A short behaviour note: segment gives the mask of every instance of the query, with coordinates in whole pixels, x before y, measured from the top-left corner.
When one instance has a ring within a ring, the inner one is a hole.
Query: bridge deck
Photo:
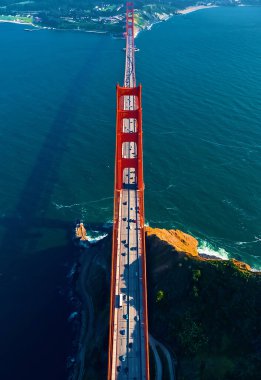
[[[147,322],[144,307],[144,296],[144,259],[145,250],[144,243],[144,227],[143,202],[143,190],[138,189],[138,174],[134,168],[126,168],[123,173],[123,181],[122,188],[119,192],[118,204],[116,204],[117,230],[114,236],[114,244],[116,252],[115,265],[115,292],[114,309],[112,314],[113,324],[111,355],[112,353],[111,370],[111,375],[110,379],[148,380],[148,363],[146,359],[147,352],[146,335]],[[125,75],[124,87],[136,87],[134,52],[133,23],[133,12],[132,14],[132,27],[127,27]],[[138,159],[137,149],[141,149],[141,160],[142,158],[142,147],[138,147],[134,142],[127,142],[122,145],[122,158]],[[122,128],[124,133],[132,133],[137,132],[136,119],[124,119]],[[134,96],[124,96],[124,110],[135,110],[136,106]],[[119,306],[119,298],[122,294],[122,306]]]
[[[131,169],[126,169],[124,177],[124,184],[127,188],[120,191],[119,218],[116,275],[116,297],[123,293],[123,306],[119,308],[118,299],[115,301],[113,352],[112,379],[146,379],[145,346],[143,304],[143,288],[142,279],[143,275],[141,257],[143,253],[142,235],[142,229],[140,215],[140,208],[138,190],[130,187],[136,187],[137,181],[135,171]],[[127,158],[136,156],[135,146],[131,143],[127,143],[123,153]],[[135,124],[134,120],[130,120],[128,125],[124,126],[125,132],[135,131]],[[126,106],[133,108],[133,101],[129,99],[125,102]]]

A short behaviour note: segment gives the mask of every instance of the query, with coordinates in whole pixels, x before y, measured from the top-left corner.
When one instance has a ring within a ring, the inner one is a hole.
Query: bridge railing
[[[117,101],[116,134],[115,164],[114,195],[114,209],[113,230],[112,247],[111,270],[110,305],[109,339],[108,362],[108,380],[112,380],[113,346],[116,285],[117,257],[119,225],[120,204],[121,192],[124,188],[123,181],[123,171],[127,168],[135,168],[137,179],[137,192],[140,208],[141,252],[143,300],[143,308],[145,347],[145,370],[146,380],[149,380],[149,354],[148,331],[147,289],[146,262],[145,233],[144,200],[143,165],[142,123],[141,86],[136,87],[134,50],[134,16],[133,3],[127,3],[126,18],[126,52],[125,75],[124,87],[117,86]],[[122,154],[122,147],[125,142],[137,144],[137,156],[134,158],[125,158]],[[125,119],[130,119],[135,120],[136,132],[128,133],[123,132],[123,124]],[[124,109],[124,99],[131,96],[133,100],[133,110]]]

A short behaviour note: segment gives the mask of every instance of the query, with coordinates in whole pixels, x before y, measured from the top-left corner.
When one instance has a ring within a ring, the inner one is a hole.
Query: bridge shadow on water
[[[11,217],[16,223],[11,231],[7,222],[6,232],[1,241],[1,252],[10,249],[10,242],[12,242],[12,252],[19,248],[19,255],[24,245],[23,237],[26,233],[35,224],[35,219],[44,216],[44,211],[48,207],[53,189],[59,175],[60,165],[62,158],[64,154],[69,136],[73,133],[72,126],[82,92],[85,86],[87,66],[85,64],[82,69],[73,80],[68,89],[67,94],[61,105],[56,117],[49,131],[41,148],[34,166],[31,173],[26,182],[14,211],[14,213]],[[14,238],[14,228],[15,234],[18,238]],[[4,225],[4,219],[1,224]]]
[[[40,150],[33,168],[20,195],[13,214],[0,219],[0,224],[4,231],[0,244],[1,261],[0,292],[2,311],[0,315],[0,325],[5,327],[0,331],[0,378],[6,380],[21,379],[56,380],[65,379],[67,375],[66,362],[68,353],[71,348],[73,337],[73,331],[68,331],[67,321],[69,306],[61,296],[69,268],[66,265],[66,261],[72,262],[72,254],[73,248],[70,242],[71,226],[72,221],[63,221],[46,217],[45,213],[50,203],[52,193],[59,174],[61,162],[70,136],[73,132],[72,125],[77,112],[80,100],[86,87],[96,60],[95,55],[100,55],[101,47],[97,47],[87,54],[93,57],[87,56],[80,70],[68,86],[67,94],[62,103]],[[42,247],[40,241],[44,234],[43,229],[54,229],[67,231],[69,240],[60,246]]]

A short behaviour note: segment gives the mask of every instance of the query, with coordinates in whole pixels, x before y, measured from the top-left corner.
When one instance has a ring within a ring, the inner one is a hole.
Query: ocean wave
[[[252,266],[251,268],[251,272],[255,272],[253,273],[257,272],[257,273],[261,272],[261,266],[256,267],[258,266]]]
[[[69,279],[73,278],[74,274],[76,273],[77,267],[77,263],[74,263],[72,267],[67,275],[68,280]]]
[[[93,243],[95,243],[103,239],[109,235],[106,233],[99,235],[93,234],[93,236],[91,232],[88,236],[88,242]]]
[[[71,208],[79,206],[81,206],[81,204],[75,203],[76,204],[67,205],[59,204],[55,202],[53,202],[53,204],[56,208],[57,209],[67,208]]]
[[[85,206],[89,204],[97,203],[112,199],[114,198],[112,197],[105,197],[103,198],[102,198],[81,203],[67,204],[61,204],[54,202],[52,202],[56,209],[71,208],[77,207],[81,207]]]
[[[68,322],[70,322],[76,318],[78,314],[78,313],[79,312],[75,311],[73,312],[72,312],[68,318]]]
[[[198,249],[199,254],[202,254],[210,256],[217,257],[223,260],[228,260],[230,255],[229,254],[225,249],[221,248],[217,248],[217,249],[214,247],[208,242],[203,240],[199,240],[199,244]]]
[[[226,198],[221,201],[225,204],[230,208],[236,213],[247,220],[252,220],[256,218],[252,215],[249,215],[243,208],[239,207],[236,203],[229,199]]]
[[[248,255],[249,257],[250,255],[251,261],[250,265],[251,267],[251,271],[254,272],[261,272],[261,256],[251,254],[250,252]],[[256,240],[259,241],[261,240],[261,239],[258,239],[260,240]]]
[[[261,270],[261,257],[257,255],[253,255],[248,253],[248,257],[235,255],[226,251],[224,248],[216,248],[211,244],[208,242],[204,240],[198,239],[199,242],[198,251],[200,255],[206,255],[211,257],[216,257],[223,260],[228,260],[234,258],[238,260],[242,261],[250,265],[251,269],[251,271],[256,272],[260,272]],[[253,244],[261,241],[261,237],[255,237],[255,240],[251,241],[241,242],[235,242],[235,244],[240,245],[240,246],[246,244]]]
[[[199,138],[199,139],[203,141],[211,144],[216,146],[220,146],[228,148],[232,148],[241,150],[244,149],[248,151],[253,152],[250,150],[254,147],[250,146],[244,146],[241,141],[240,144],[241,145],[231,145],[227,144],[219,143],[215,141],[212,141],[207,139]]]
[[[250,241],[241,241],[234,243],[238,245],[243,245],[254,244],[260,242],[261,242],[261,238],[256,236],[255,235],[254,240]],[[260,257],[258,256],[252,256],[255,257]]]
[[[86,204],[95,203],[101,202],[107,200],[113,199],[113,197],[103,197],[105,198],[101,198],[96,200],[86,202]]]

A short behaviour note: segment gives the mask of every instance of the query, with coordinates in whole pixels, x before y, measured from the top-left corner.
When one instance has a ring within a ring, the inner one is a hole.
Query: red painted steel
[[[142,190],[144,186],[143,183],[143,176],[142,153],[142,119],[141,96],[141,85],[137,87],[133,88],[129,88],[121,87],[117,84],[117,105],[116,128],[116,189],[119,190],[123,189],[123,170],[127,168],[134,168],[136,171],[138,189]],[[137,158],[124,158],[122,155],[122,144],[125,142],[135,142],[137,145]],[[134,119],[136,123],[136,133],[123,133],[123,121],[128,120]],[[124,110],[123,106],[124,107],[122,99],[125,96],[135,96],[135,110]]]
[[[145,230],[144,223],[145,219],[144,212],[144,192],[143,169],[143,154],[142,131],[142,120],[141,85],[134,87],[122,87],[117,85],[116,91],[117,99],[116,130],[115,168],[114,191],[114,206],[113,235],[111,268],[110,306],[109,337],[108,362],[108,374],[107,379],[111,380],[112,376],[112,367],[114,319],[115,301],[116,275],[117,249],[117,243],[119,222],[120,194],[124,187],[123,182],[123,171],[127,168],[134,168],[136,173],[137,183],[137,192],[139,200],[140,211],[141,243],[142,247],[141,251],[142,269],[143,304],[144,320],[145,348],[146,362],[146,380],[149,380],[149,353],[148,330],[147,288],[146,265]],[[134,18],[133,3],[127,3],[126,18],[126,35],[128,35],[128,30],[132,28],[132,37],[134,41]],[[122,154],[122,145],[127,142],[129,143],[134,142],[137,146],[137,154],[135,158],[125,158]],[[127,120],[135,120],[135,132],[129,133],[123,132],[123,123]],[[124,110],[124,96],[134,96],[134,110]]]

